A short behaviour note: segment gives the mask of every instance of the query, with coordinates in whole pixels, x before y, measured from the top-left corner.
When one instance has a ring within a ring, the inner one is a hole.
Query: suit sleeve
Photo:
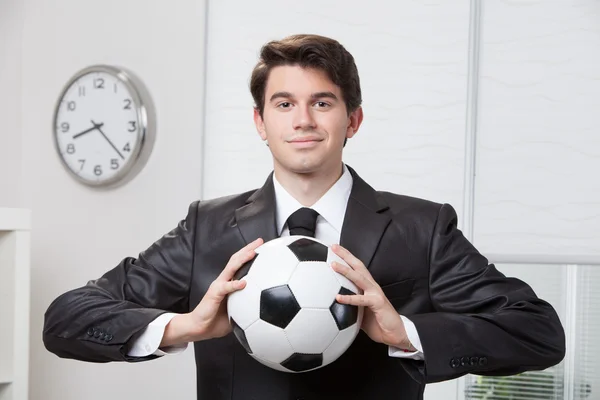
[[[130,346],[149,323],[165,312],[183,313],[189,311],[188,299],[192,271],[198,202],[190,204],[187,216],[171,231],[163,236],[135,258],[129,257],[124,259],[114,268],[98,279],[90,281],[84,286],[64,293],[51,303],[44,316],[43,341],[46,348],[60,357],[92,362],[127,361],[142,361],[152,359],[158,356],[136,357],[127,356]]]
[[[511,375],[530,370],[541,370],[557,364],[564,358],[565,350],[564,330],[556,313],[550,304],[539,298],[527,284],[517,279],[506,277],[482,256],[457,228],[457,215],[450,205],[445,204],[441,208],[434,228],[429,250],[429,278],[430,298],[436,312],[409,316],[417,328],[425,357],[425,365],[420,370],[424,383],[430,383],[456,378],[468,373],[483,375]]]

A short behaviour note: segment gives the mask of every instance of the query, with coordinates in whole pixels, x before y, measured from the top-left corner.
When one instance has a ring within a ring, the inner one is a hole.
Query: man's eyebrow
[[[272,95],[269,101],[271,102],[272,101],[278,98],[294,99],[293,98],[295,97],[289,92],[279,91],[281,92],[277,92]]]
[[[334,100],[338,100],[337,96],[333,93],[328,91],[324,92],[321,92],[313,93],[311,96],[312,99],[329,98]]]
[[[333,93],[329,91],[326,91],[322,92],[317,92],[312,94],[311,97],[312,100],[323,98],[329,98],[334,100],[338,100],[337,96]],[[294,95],[289,92],[281,91],[273,94],[270,99],[270,102],[278,98],[293,99],[294,99]]]

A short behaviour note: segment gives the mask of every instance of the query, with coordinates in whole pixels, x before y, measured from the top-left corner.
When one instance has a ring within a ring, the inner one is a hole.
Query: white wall
[[[465,147],[470,1],[389,2],[340,2],[210,1],[206,27],[204,1],[150,2],[142,0],[87,2],[72,0],[4,0],[0,5],[0,187],[14,190],[0,192],[0,205],[23,206],[33,209],[31,398],[54,400],[121,398],[195,398],[193,352],[144,364],[98,365],[61,360],[44,350],[40,339],[43,314],[50,301],[59,294],[101,274],[126,256],[134,255],[176,224],[193,199],[237,192],[261,185],[271,167],[269,152],[254,131],[248,78],[263,42],[297,32],[320,33],[338,38],[356,57],[363,88],[365,120],[360,132],[346,147],[346,161],[375,187],[453,204],[464,221]],[[600,171],[598,150],[599,48],[598,2],[512,2],[489,0],[483,6],[475,198],[475,244],[484,252],[500,253],[600,254],[600,198],[595,171]],[[79,186],[63,170],[53,148],[51,132],[52,109],[63,84],[79,69],[94,63],[118,64],[134,70],[149,87],[158,111],[158,133],[154,151],[145,170],[128,185],[109,192],[97,192]],[[456,400],[457,381],[428,386],[426,400]],[[206,121],[204,115],[205,59],[206,63]]]
[[[21,184],[20,186],[22,153],[21,118],[21,100],[22,96],[21,87],[21,51],[23,24],[23,3],[18,0],[3,0],[0,6],[0,207],[16,207],[20,204]]]
[[[68,289],[82,285],[113,267],[125,256],[135,255],[177,224],[187,211],[188,204],[200,196],[202,173],[201,165],[203,118],[204,35],[205,5],[203,1],[153,2],[142,0],[104,0],[100,2],[27,0],[24,7],[25,27],[23,34],[22,94],[23,170],[26,186],[23,191],[23,205],[33,209],[31,388],[31,399],[66,400],[119,398],[144,399],[170,398],[195,399],[195,371],[192,352],[147,363],[98,365],[58,359],[44,349],[41,340],[43,313],[54,298]],[[64,84],[79,69],[97,63],[121,65],[130,69],[144,81],[152,95],[157,111],[158,132],[154,150],[145,169],[128,185],[111,191],[99,192],[82,187],[69,177],[60,164],[52,143],[52,115],[55,102]]]

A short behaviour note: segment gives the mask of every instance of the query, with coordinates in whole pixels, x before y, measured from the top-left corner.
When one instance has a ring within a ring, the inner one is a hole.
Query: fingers
[[[256,248],[263,244],[263,238],[258,238],[241,249],[237,252],[232,255],[228,263],[217,279],[217,280],[222,281],[230,281],[234,276],[238,269],[247,262],[251,260],[256,254],[255,252]]]
[[[372,307],[373,305],[371,300],[370,302],[368,297],[364,295],[336,295],[336,301],[342,304],[352,305],[357,306]]]
[[[213,294],[215,299],[220,300],[224,299],[229,294],[242,289],[246,286],[246,281],[240,280],[236,280],[232,281],[214,281],[209,290]]]
[[[362,274],[355,270],[351,268],[334,261],[331,264],[332,269],[336,272],[339,273],[347,278],[351,281],[357,286],[364,291],[371,287],[373,283],[366,277]]]
[[[349,264],[354,270],[363,271],[367,271],[367,270],[363,263],[349,251],[343,247],[337,244],[330,246],[335,254],[336,254]]]
[[[350,305],[367,307],[375,311],[379,310],[385,305],[385,299],[384,295],[376,293],[371,293],[352,295],[336,295],[336,300],[338,303]]]

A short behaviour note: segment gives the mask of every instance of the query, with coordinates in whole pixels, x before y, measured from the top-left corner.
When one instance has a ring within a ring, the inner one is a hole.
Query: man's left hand
[[[350,267],[334,262],[332,264],[333,269],[347,278],[363,291],[363,294],[351,295],[337,295],[336,299],[339,303],[365,307],[361,329],[374,341],[405,350],[416,351],[408,339],[403,321],[363,263],[346,249],[339,245],[333,245],[331,250],[346,262]]]

